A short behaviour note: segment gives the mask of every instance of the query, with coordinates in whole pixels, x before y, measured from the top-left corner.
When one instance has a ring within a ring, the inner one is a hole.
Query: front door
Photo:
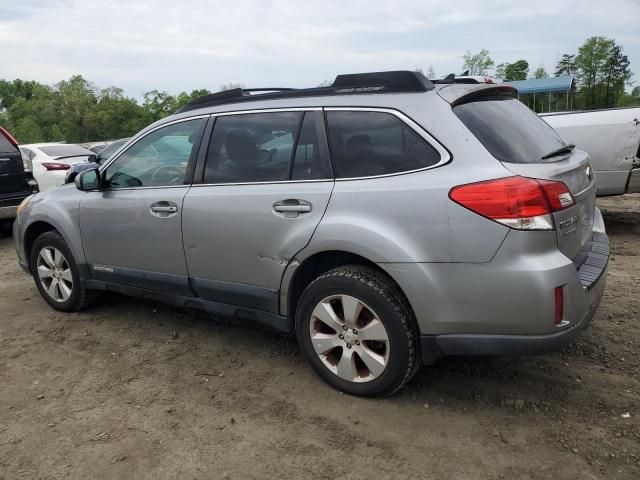
[[[151,131],[129,147],[102,171],[104,187],[99,191],[86,193],[80,204],[80,224],[84,250],[92,277],[99,280],[184,295],[190,295],[187,269],[184,256],[181,225],[183,213],[183,200],[189,188],[188,165],[194,161],[206,119],[199,118],[171,124]]]
[[[283,273],[290,260],[308,244],[327,207],[333,187],[333,178],[327,153],[320,111],[281,111],[217,116],[213,129],[201,183],[192,187],[185,197],[183,223],[185,253],[193,287],[200,298],[277,313],[279,288]]]

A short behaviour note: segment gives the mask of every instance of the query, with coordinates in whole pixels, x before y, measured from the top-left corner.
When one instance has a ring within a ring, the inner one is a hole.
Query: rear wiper
[[[548,159],[557,156],[570,153],[574,148],[575,150],[575,145],[573,144],[568,144],[555,150],[541,157],[542,160]]]

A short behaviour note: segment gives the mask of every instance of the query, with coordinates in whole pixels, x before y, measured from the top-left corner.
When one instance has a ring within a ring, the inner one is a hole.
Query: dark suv
[[[16,216],[16,211],[18,206],[27,196],[38,192],[38,187],[30,172],[25,172],[22,157],[16,141],[6,130],[0,127],[0,230],[8,229],[8,227]]]

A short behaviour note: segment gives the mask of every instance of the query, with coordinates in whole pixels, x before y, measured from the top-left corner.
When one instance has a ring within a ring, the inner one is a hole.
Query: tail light
[[[6,137],[8,141],[12,144],[17,147],[18,146],[18,142],[16,140],[8,131],[1,127],[0,128],[0,134],[1,134]]]
[[[44,167],[49,171],[55,171],[66,170],[70,169],[70,165],[62,163],[52,162],[43,162],[42,165]]]
[[[478,214],[511,228],[525,230],[554,230],[553,218],[551,214],[574,205],[574,200],[566,185],[562,182],[528,178],[519,176],[515,176],[458,186],[451,189],[449,196],[453,201]]]

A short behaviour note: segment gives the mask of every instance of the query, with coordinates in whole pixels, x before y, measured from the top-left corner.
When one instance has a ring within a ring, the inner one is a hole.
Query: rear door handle
[[[291,213],[295,214],[304,213],[308,213],[312,211],[312,206],[310,202],[303,200],[292,199],[288,199],[275,203],[273,206],[274,211],[281,213]]]

